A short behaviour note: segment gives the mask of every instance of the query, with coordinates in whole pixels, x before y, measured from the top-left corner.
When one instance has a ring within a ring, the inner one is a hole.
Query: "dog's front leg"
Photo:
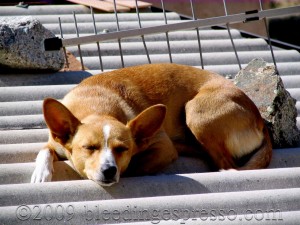
[[[56,153],[51,149],[47,147],[39,151],[36,160],[36,166],[31,178],[31,183],[38,183],[51,181],[52,177],[53,169],[53,162],[56,157]]]

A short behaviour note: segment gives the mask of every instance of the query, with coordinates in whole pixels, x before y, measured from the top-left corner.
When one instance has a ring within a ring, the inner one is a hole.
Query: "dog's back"
[[[209,71],[196,69],[188,66],[172,64],[155,64],[127,68],[93,76],[85,80],[77,86],[64,98],[63,102],[79,120],[93,113],[111,115],[117,118],[121,122],[125,123],[134,117],[143,110],[152,105],[157,104],[163,104],[167,106],[168,110],[164,125],[165,129],[170,136],[175,136],[179,138],[180,129],[186,126],[184,118],[184,105],[195,96],[203,85],[209,80],[214,80],[214,83],[219,82],[220,86],[224,84],[224,80],[218,76]],[[234,87],[230,81],[225,80],[225,83]]]

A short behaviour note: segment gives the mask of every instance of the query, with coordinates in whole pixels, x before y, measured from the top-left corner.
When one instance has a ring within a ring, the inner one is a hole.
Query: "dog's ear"
[[[62,144],[66,143],[70,136],[74,135],[75,132],[80,122],[63,104],[56,100],[51,98],[48,98],[44,100],[43,107],[43,111],[45,120],[48,127],[49,128],[54,139],[58,139]]]
[[[139,144],[142,145],[146,139],[151,137],[159,130],[163,123],[166,115],[166,106],[162,105],[163,104],[158,104],[148,108],[143,111],[126,125],[130,128],[134,138],[138,146],[138,148],[143,146],[139,146]]]

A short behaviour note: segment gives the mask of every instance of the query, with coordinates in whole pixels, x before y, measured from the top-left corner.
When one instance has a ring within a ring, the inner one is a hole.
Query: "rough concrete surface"
[[[45,52],[44,47],[44,40],[47,38],[56,37],[53,33],[45,28],[39,21],[29,16],[23,17],[6,17],[0,18],[0,66],[1,70],[8,71],[10,68],[15,69],[25,69],[32,70],[30,69],[54,70],[56,71],[61,69],[64,64],[64,57],[62,51]]]
[[[261,59],[254,59],[243,69],[239,72],[235,78],[235,84],[245,92],[254,102],[258,108],[268,127],[273,138],[273,143],[274,147],[289,147],[294,145],[299,141],[300,133],[296,125],[297,110],[295,105],[296,101],[284,87],[282,80],[277,74],[275,66],[267,65],[267,63]]]

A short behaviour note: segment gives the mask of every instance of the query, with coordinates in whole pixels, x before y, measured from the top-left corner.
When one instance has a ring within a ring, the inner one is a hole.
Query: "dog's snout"
[[[105,166],[101,169],[103,174],[106,179],[113,179],[115,176],[117,172],[117,167],[115,166],[107,165]]]

